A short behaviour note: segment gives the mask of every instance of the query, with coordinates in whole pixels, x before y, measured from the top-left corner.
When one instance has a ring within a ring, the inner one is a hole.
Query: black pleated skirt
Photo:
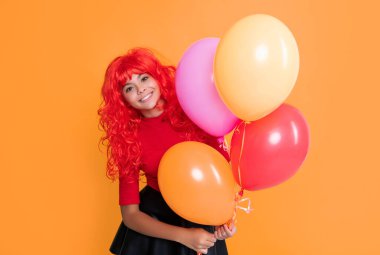
[[[188,248],[180,243],[163,239],[151,237],[138,233],[127,227],[121,222],[115,237],[111,245],[110,250],[111,253],[119,255],[196,255],[197,253],[193,250]],[[213,234],[215,228],[211,226],[202,225],[190,222],[182,218],[170,209],[162,197],[161,193],[150,187],[146,186],[140,193],[140,210],[154,218],[168,224],[189,228],[202,228]],[[225,241],[217,240],[214,246],[209,249],[207,255],[227,255],[228,253]]]

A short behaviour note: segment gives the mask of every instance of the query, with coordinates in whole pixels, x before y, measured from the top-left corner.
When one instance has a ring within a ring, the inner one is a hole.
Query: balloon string
[[[230,154],[230,147],[226,138],[227,137],[221,137],[217,139],[220,149],[221,148],[228,153],[229,156]]]
[[[223,150],[227,152],[228,152],[229,155],[230,152],[230,147],[226,138],[227,137],[224,137],[223,146]]]
[[[250,123],[251,122],[246,121],[242,121],[239,125],[237,125],[234,132],[240,133],[240,129],[239,131],[241,125],[244,124],[242,139],[239,157],[238,164],[238,170],[239,184],[241,188],[239,192],[235,194],[235,206],[234,213],[232,218],[227,224],[229,225],[233,223],[236,224],[237,220],[237,209],[241,209],[242,210],[246,213],[250,213],[252,211],[250,198],[242,198],[244,193],[244,190],[241,179],[241,173],[240,164],[242,156],[244,146],[245,142],[245,137],[246,125]],[[248,203],[246,207],[245,207],[238,204],[244,202],[247,201]]]
[[[236,224],[237,222],[237,209],[241,209],[242,210],[246,213],[250,213],[253,209],[251,206],[251,202],[250,198],[242,198],[244,193],[244,189],[242,187],[239,192],[236,193],[235,198],[235,207],[233,217],[227,223],[228,227],[229,225],[229,228],[232,223]],[[246,207],[239,205],[240,203],[244,202],[247,201],[247,205]]]
[[[239,200],[238,204],[239,203],[247,201],[247,203],[248,203],[246,207],[241,206],[237,205],[236,207],[239,209],[243,210],[245,213],[249,213],[254,209],[251,206],[251,202],[250,198],[246,198]]]
[[[243,131],[242,140],[240,151],[238,163],[238,170],[239,184],[242,188],[243,184],[242,186],[241,176],[241,173],[240,164],[243,151],[243,150],[245,139],[246,122],[244,122],[244,127]]]
[[[227,224],[229,228],[232,223],[236,224],[237,220],[237,209],[241,209],[242,210],[246,213],[250,213],[252,211],[250,198],[242,198],[244,193],[244,188],[239,189],[241,190],[235,194],[235,206],[233,216],[226,224]],[[239,128],[244,122],[244,127],[243,132],[242,141],[239,158],[238,163],[239,185],[242,187],[240,168],[240,163],[243,151],[244,144],[245,140],[245,134],[246,124],[248,124],[251,122],[244,121],[235,127],[234,133],[235,132],[240,132]],[[230,147],[229,146],[226,138],[224,136],[224,140],[222,145],[224,150],[228,152],[230,151]],[[244,202],[247,201],[248,203],[246,207],[240,205],[238,204]],[[201,255],[201,252],[197,252],[197,255]]]
[[[245,121],[241,121],[235,128],[234,130],[234,134],[235,132],[238,133],[241,131],[239,129],[241,125],[245,123]]]

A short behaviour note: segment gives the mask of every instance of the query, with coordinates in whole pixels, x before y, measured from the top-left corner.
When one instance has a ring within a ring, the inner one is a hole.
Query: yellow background
[[[98,129],[97,109],[100,102],[100,89],[105,69],[113,58],[134,46],[147,46],[155,49],[167,58],[168,62],[176,65],[187,47],[196,40],[211,36],[221,37],[225,31],[239,19],[255,13],[265,13],[279,18],[292,30],[298,43],[301,57],[299,79],[287,102],[302,111],[311,128],[311,148],[307,159],[297,174],[287,182],[267,190],[245,193],[251,199],[255,210],[249,215],[238,212],[238,232],[228,243],[231,255],[293,255],[380,254],[379,236],[380,220],[379,108],[379,44],[379,5],[374,1],[293,0],[283,1],[258,0],[166,1],[121,1],[111,0],[21,1],[1,0],[0,5],[0,112],[1,116],[0,179],[0,254],[80,254],[84,255],[109,254],[107,250],[120,221],[117,186],[105,177],[105,153],[99,151],[97,144],[101,133]]]

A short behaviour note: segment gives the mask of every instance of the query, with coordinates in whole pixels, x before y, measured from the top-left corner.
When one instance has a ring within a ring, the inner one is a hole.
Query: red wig
[[[146,73],[150,75],[158,82],[161,92],[161,98],[165,100],[163,117],[168,119],[172,126],[177,130],[183,130],[186,140],[191,140],[204,141],[209,136],[192,123],[183,112],[176,97],[174,83],[175,67],[162,65],[150,50],[142,48],[135,48],[128,51],[127,54],[118,57],[111,62],[106,71],[105,77],[102,89],[103,102],[98,112],[100,116],[100,124],[106,134],[99,140],[107,146],[107,175],[110,179],[115,180],[119,177],[126,176],[130,178],[134,178],[138,175],[141,164],[141,147],[137,138],[137,132],[142,116],[140,112],[131,107],[124,99],[122,95],[122,89],[126,83],[131,78],[133,74],[139,74]]]

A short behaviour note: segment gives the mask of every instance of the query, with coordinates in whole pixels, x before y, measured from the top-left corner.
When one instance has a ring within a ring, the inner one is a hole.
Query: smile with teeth
[[[143,103],[151,98],[153,94],[153,92],[151,92],[149,93],[138,101],[142,102],[140,103]]]

